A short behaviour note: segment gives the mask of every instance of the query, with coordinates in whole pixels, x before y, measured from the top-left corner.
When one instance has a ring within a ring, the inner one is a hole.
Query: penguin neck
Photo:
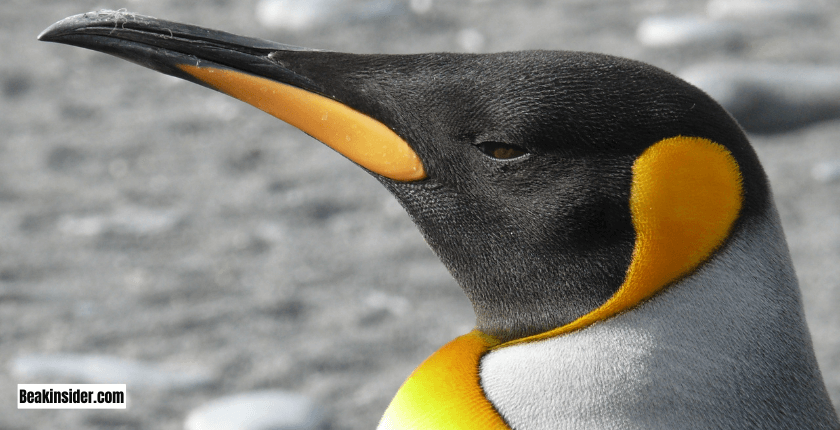
[[[731,428],[838,428],[837,420],[818,369],[804,317],[798,286],[775,208],[771,207],[762,215],[743,220],[728,243],[694,273],[634,309],[581,330],[545,340],[499,348],[485,355],[481,364],[481,382],[488,397],[513,428],[564,427],[557,423],[566,423],[568,428],[611,428],[618,423],[636,422],[638,428],[682,428],[688,426]],[[546,426],[534,425],[535,419]]]

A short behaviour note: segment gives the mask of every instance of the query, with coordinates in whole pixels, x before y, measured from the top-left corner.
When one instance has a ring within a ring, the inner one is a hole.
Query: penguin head
[[[271,112],[263,103],[271,97],[274,82],[347,108],[385,127],[383,133],[405,145],[403,158],[389,163],[410,174],[396,173],[377,164],[377,150],[360,154],[331,145],[324,133],[291,122],[346,155],[376,177],[397,198],[474,305],[478,329],[502,342],[526,339],[564,327],[581,327],[630,308],[703,264],[745,218],[761,212],[768,203],[766,180],[756,157],[739,127],[721,107],[696,88],[661,70],[632,60],[580,52],[536,51],[483,54],[358,55],[304,49],[138,16],[121,23],[101,14],[70,17],[42,33],[41,38],[103,51],[232,95]],[[696,230],[697,239],[667,239],[664,246],[654,237],[685,229]],[[642,258],[667,260],[683,250],[673,268],[646,268]],[[661,228],[659,206],[681,221]],[[698,212],[714,218],[713,227],[697,223]],[[244,81],[257,77],[259,84],[243,93]],[[670,187],[668,193],[653,192],[659,182]],[[633,298],[615,302],[629,293]],[[650,270],[665,273],[650,277]]]
[[[478,328],[503,342],[531,337],[567,325],[605,305],[625,283],[640,241],[630,205],[639,158],[655,144],[674,138],[700,138],[713,143],[733,159],[734,177],[729,179],[730,193],[703,204],[730,206],[723,231],[685,267],[653,288],[657,290],[690,272],[722,244],[741,216],[760,212],[766,202],[766,187],[760,166],[743,133],[727,113],[704,93],[666,72],[638,62],[609,56],[575,52],[532,51],[481,55],[435,54],[400,56],[364,56],[343,54],[327,72],[316,54],[299,52],[276,53],[294,72],[326,79],[336,98],[383,122],[406,139],[422,161],[427,176],[421,181],[397,181],[375,174],[403,205],[428,242],[467,294],[476,312]],[[706,170],[697,163],[691,169]]]

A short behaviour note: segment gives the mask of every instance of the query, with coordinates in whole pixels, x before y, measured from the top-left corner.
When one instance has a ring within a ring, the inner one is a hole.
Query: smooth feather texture
[[[481,360],[481,380],[486,393],[505,419],[517,430],[596,429],[604,430],[659,429],[840,429],[817,366],[802,309],[799,290],[775,209],[771,207],[765,216],[750,221],[716,256],[693,274],[629,312],[568,335],[494,350]]]

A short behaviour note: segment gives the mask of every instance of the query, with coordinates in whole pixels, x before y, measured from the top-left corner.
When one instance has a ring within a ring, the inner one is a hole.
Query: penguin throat
[[[459,337],[444,346],[420,365],[403,384],[385,412],[378,427],[379,430],[416,430],[439,429],[470,430],[474,429],[511,430],[486,396],[481,386],[480,375],[480,359],[499,341],[476,330]]]

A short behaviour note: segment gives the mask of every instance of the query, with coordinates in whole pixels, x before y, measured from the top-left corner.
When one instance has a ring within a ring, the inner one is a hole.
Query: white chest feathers
[[[634,309],[580,331],[542,341],[517,345],[493,351],[482,358],[480,374],[483,389],[493,404],[514,430],[546,429],[745,429],[838,428],[836,415],[829,400],[815,360],[809,333],[805,324],[798,286],[775,210],[771,208],[767,217],[745,225],[720,252],[693,274]]]

